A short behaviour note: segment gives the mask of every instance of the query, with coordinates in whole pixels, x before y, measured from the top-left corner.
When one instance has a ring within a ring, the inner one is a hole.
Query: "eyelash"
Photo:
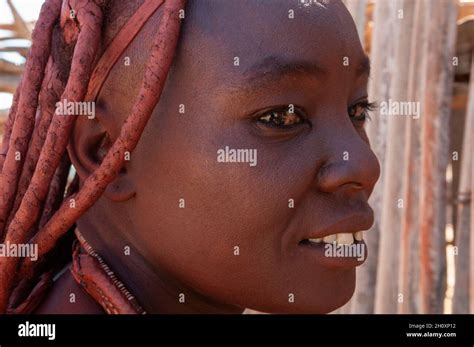
[[[266,111],[257,117],[257,121],[269,127],[280,129],[291,129],[299,125],[306,124],[312,125],[312,123],[301,109],[295,106],[294,108],[294,112],[289,112],[289,107],[278,108]],[[373,111],[376,107],[376,103],[371,103],[367,101],[363,101],[348,108],[348,114],[352,121],[364,124],[366,120],[371,120],[370,116],[367,112]],[[293,116],[299,117],[300,121],[294,122],[285,125],[281,118],[276,122],[278,115],[280,115],[283,113]]]
[[[370,116],[368,112],[375,110],[377,106],[374,102],[371,103],[367,101],[364,101],[348,108],[348,112],[349,116],[353,121],[365,123],[366,120],[371,120]],[[359,108],[359,113],[357,112],[357,108]]]

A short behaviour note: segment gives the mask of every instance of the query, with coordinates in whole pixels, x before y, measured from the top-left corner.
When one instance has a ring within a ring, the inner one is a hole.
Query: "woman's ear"
[[[115,129],[107,129],[108,125],[100,121],[101,116],[97,116],[92,119],[82,116],[77,116],[72,132],[68,148],[70,159],[77,172],[81,182],[84,182],[100,165],[113,144]],[[133,184],[127,172],[126,162],[124,166],[120,171],[114,181],[109,184],[104,192],[104,196],[113,201],[119,202],[128,200],[134,196],[136,192]]]

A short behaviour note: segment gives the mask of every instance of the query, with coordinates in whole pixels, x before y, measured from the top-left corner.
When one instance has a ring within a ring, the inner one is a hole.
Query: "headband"
[[[93,70],[90,79],[87,92],[85,97],[85,101],[95,101],[114,65],[137,35],[148,20],[156,11],[163,4],[164,0],[146,0],[123,26],[106,49]]]

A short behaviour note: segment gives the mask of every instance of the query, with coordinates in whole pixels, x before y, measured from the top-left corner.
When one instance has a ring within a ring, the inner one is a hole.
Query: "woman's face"
[[[135,197],[127,201],[127,218],[134,226],[127,237],[152,265],[175,280],[218,302],[269,312],[329,312],[344,304],[352,295],[355,284],[355,267],[351,264],[326,259],[322,245],[314,248],[302,240],[340,233],[352,233],[369,228],[373,222],[373,213],[367,201],[379,175],[379,166],[366,137],[362,117],[350,117],[348,108],[360,115],[367,98],[368,64],[350,15],[339,1],[307,1],[308,6],[296,1],[190,1],[187,8],[179,48],[163,94],[127,167],[126,173],[136,192]],[[128,111],[136,92],[129,90],[128,97],[106,96],[121,88],[126,91],[138,74],[115,68],[100,102],[113,114]],[[249,155],[236,158],[247,162],[229,162],[225,148]],[[113,87],[114,78],[123,80]],[[149,39],[140,39],[146,48]]]

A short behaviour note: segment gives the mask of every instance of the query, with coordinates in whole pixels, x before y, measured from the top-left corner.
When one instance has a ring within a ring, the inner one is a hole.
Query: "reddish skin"
[[[320,265],[299,243],[309,232],[321,230],[351,216],[356,219],[350,232],[369,228],[374,219],[367,200],[379,176],[379,165],[370,147],[361,122],[353,121],[348,115],[347,108],[366,99],[368,74],[357,77],[357,68],[365,57],[350,15],[340,2],[332,2],[326,10],[316,6],[300,7],[297,1],[278,0],[266,3],[201,1],[188,3],[180,45],[162,96],[130,161],[92,209],[78,221],[81,232],[150,313],[240,313],[247,307],[267,312],[328,313],[350,300],[355,286],[355,268],[330,268]],[[118,134],[122,121],[130,112],[141,78],[159,15],[155,15],[125,53],[131,58],[132,66],[115,65],[99,97],[96,121],[81,119],[75,125],[71,155],[82,181],[96,169],[110,144],[99,141],[106,131],[113,141]],[[288,61],[306,61],[322,65],[328,72],[316,79],[307,75],[280,75],[250,91],[243,90],[251,85],[244,81],[244,71],[269,56],[283,56]],[[73,281],[67,272],[55,285],[47,300],[38,309],[37,313],[98,313],[103,312]],[[290,130],[277,130],[253,122],[258,111],[292,103],[304,109],[313,126],[300,125]],[[217,163],[217,150],[226,146],[233,148],[257,148],[258,164],[254,167],[241,163]],[[71,291],[77,294],[76,304],[68,303]],[[288,20],[288,9],[295,9],[295,19]],[[233,56],[240,56],[240,67],[233,66]],[[178,104],[185,104],[185,115],[178,113]],[[187,297],[184,305],[177,300],[181,292]],[[179,198],[185,198],[186,208],[179,209]],[[344,55],[350,58],[349,66],[341,65]],[[295,199],[295,209],[288,208],[288,199]],[[343,161],[343,151],[349,151],[350,160]],[[234,256],[234,246],[240,246],[240,256]],[[293,293],[296,301],[288,303],[288,293]],[[130,246],[131,255],[124,255],[124,246]]]
[[[30,143],[27,156],[23,168],[15,198],[14,211],[17,211],[26,192],[32,177],[46,137],[53,116],[55,111],[55,104],[64,91],[65,85],[59,77],[59,74],[51,58],[47,66],[45,76],[40,93],[39,99],[41,110],[41,118],[37,127],[35,127]],[[10,223],[15,214],[10,213],[7,225]],[[52,85],[52,89],[47,87]]]
[[[6,155],[0,181],[2,198],[0,206],[0,238],[8,235],[4,229],[8,215],[14,203],[16,187],[21,173],[22,161],[14,159],[18,151],[22,159],[26,155],[29,141],[34,127],[34,122],[38,101],[37,101],[51,48],[51,35],[54,21],[59,12],[60,4],[60,0],[53,0],[45,3],[42,7],[39,20],[32,34],[32,45],[25,68],[25,73],[22,82],[22,89],[18,101],[17,109],[12,111],[19,114],[23,117],[18,117],[11,131],[7,131],[7,135],[15,146]],[[0,285],[0,297],[5,297],[3,285]],[[0,298],[0,311],[1,313],[3,304]]]
[[[47,223],[29,242],[38,244],[38,255],[41,257],[53,249],[60,237],[66,233],[85,212],[94,205],[104,192],[109,184],[115,180],[128,157],[130,152],[134,150],[153,111],[160,98],[167,76],[172,64],[178,42],[181,23],[177,12],[184,7],[184,0],[176,0],[171,2],[167,2],[163,8],[163,20],[160,20],[159,26],[144,76],[140,89],[135,102],[131,114],[127,118],[120,130],[120,135],[115,139],[112,147],[108,148],[105,157],[101,157],[100,167],[92,172],[85,180],[82,174],[81,186],[79,190],[70,196],[75,200],[76,208],[71,208],[66,200]],[[34,274],[34,264],[28,257],[22,264],[20,271],[20,277],[31,278]],[[64,138],[68,141],[74,121],[69,128],[63,127]],[[73,142],[69,151],[74,158],[75,145]],[[77,49],[85,31],[84,29],[78,37]],[[59,121],[65,118],[58,117]],[[31,184],[35,183],[34,177]]]
[[[33,226],[34,222],[40,214],[41,203],[46,199],[50,185],[57,167],[63,156],[73,124],[72,118],[53,118],[39,158],[39,170],[36,170],[31,180],[30,186],[23,199],[20,206],[7,230],[4,243],[23,243],[28,241],[24,230],[28,230]],[[98,47],[99,39],[95,33],[99,30],[102,19],[102,13],[97,5],[89,1],[83,12],[78,13],[78,19],[82,19],[82,31],[75,48],[79,53],[73,56],[71,67],[71,76],[66,85],[65,90],[61,98],[68,100],[82,100],[86,92],[86,87],[83,82],[90,74],[91,65]],[[2,281],[0,281],[0,312],[4,312],[10,295],[13,289],[12,285],[19,259],[15,257],[0,257],[0,269],[3,274]],[[59,17],[61,3],[57,1],[46,3],[42,9],[48,16]],[[11,150],[7,155],[1,178],[0,186],[9,182],[8,174],[15,170],[16,165],[10,165],[9,161]],[[21,121],[17,127],[24,132],[32,125],[27,122],[25,128]],[[12,134],[12,143],[17,141],[16,126],[14,126]],[[22,91],[20,97],[20,103],[18,107],[18,114],[22,114]],[[32,88],[29,84],[36,84],[34,81],[24,80],[25,87]],[[42,40],[37,40],[38,49],[41,53]],[[42,49],[49,53],[50,43]],[[31,56],[40,55],[32,48]],[[47,22],[46,19],[54,23],[51,18],[47,17],[43,21]],[[27,91],[26,96],[31,95]]]

